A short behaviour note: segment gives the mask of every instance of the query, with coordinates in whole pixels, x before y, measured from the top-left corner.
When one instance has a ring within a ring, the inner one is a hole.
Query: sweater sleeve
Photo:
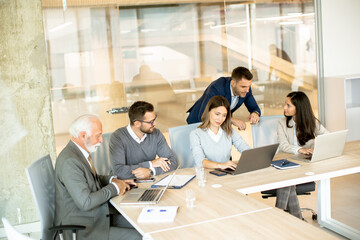
[[[299,147],[292,144],[290,144],[288,137],[286,134],[286,128],[287,128],[286,124],[282,124],[281,121],[282,120],[279,120],[277,128],[277,135],[279,146],[279,151],[287,153],[296,154]]]
[[[194,129],[190,134],[190,147],[194,161],[196,166],[202,166],[202,161],[206,158],[201,144],[201,140],[200,131],[202,131],[203,130]]]
[[[233,127],[232,132],[232,143],[233,145],[240,153],[244,151],[245,150],[250,149],[250,147],[241,136]]]
[[[165,138],[161,132],[159,131],[158,130],[158,135],[157,140],[158,138],[157,145],[157,155],[160,157],[168,158],[169,159],[171,164],[170,167],[170,171],[176,169],[178,165],[178,161],[176,156],[172,150],[168,145]],[[165,173],[161,168],[162,167],[155,167],[156,175],[157,175]]]

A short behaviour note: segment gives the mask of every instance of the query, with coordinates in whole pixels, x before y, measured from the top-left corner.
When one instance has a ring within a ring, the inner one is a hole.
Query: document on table
[[[179,189],[186,185],[189,182],[196,176],[194,175],[175,175],[172,179],[168,187],[168,188],[172,189],[171,188]],[[153,188],[161,187],[165,187],[168,183],[171,178],[169,175],[168,175],[156,183],[151,186]]]
[[[144,207],[138,217],[137,221],[140,223],[145,223],[164,222],[173,222],[176,216],[177,212],[178,206],[155,206],[153,207]]]

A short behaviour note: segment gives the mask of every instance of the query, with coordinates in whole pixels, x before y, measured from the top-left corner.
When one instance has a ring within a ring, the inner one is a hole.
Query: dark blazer
[[[111,176],[101,176],[95,177],[90,166],[82,153],[76,145],[71,140],[59,155],[56,162],[55,173],[55,225],[61,225],[74,224],[87,226],[86,229],[78,231],[78,239],[109,239],[109,235],[110,221],[108,200],[117,195],[117,190],[113,184],[108,184]],[[71,234],[67,231],[65,239],[71,239]]]
[[[199,122],[201,122],[201,117],[207,104],[211,97],[218,95],[224,96],[229,102],[231,105],[231,94],[230,87],[231,77],[220,77],[220,78],[212,82],[207,88],[202,95],[188,111],[189,114],[186,120],[188,124]],[[257,104],[257,103],[252,94],[251,87],[247,95],[243,98],[239,97],[239,100],[235,108],[231,110],[231,115],[235,111],[244,103],[250,113],[255,112],[261,113],[260,109]]]

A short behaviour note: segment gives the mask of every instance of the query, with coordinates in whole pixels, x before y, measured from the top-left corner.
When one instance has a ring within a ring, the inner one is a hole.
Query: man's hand
[[[250,124],[257,124],[259,120],[259,116],[258,113],[254,112],[252,113],[251,113],[248,119],[250,120]]]
[[[162,170],[166,172],[169,170],[170,170],[170,166],[168,166],[172,163],[167,159],[169,158],[165,158],[161,157],[162,158],[157,158],[159,159],[152,160],[152,166],[155,167],[161,167]]]
[[[112,181],[112,183],[115,183],[118,187],[120,191],[120,194],[123,195],[126,191],[130,189],[129,183],[128,185],[125,181],[115,178],[113,178]]]
[[[240,130],[245,130],[246,128],[246,123],[243,121],[239,119],[232,117],[231,119],[231,123],[235,126]]]
[[[140,179],[145,178],[147,178],[151,176],[150,171],[150,169],[146,168],[138,168],[134,170],[133,169],[132,174],[136,176],[135,177]]]
[[[313,153],[313,149],[311,148],[300,148],[298,151],[299,153],[309,155]]]

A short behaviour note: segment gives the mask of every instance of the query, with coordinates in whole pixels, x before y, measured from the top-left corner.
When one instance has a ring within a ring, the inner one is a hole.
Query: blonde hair
[[[209,114],[212,109],[222,106],[226,108],[227,112],[226,118],[224,122],[222,123],[221,128],[226,132],[227,136],[232,136],[231,117],[230,105],[228,101],[225,97],[218,95],[213,97],[212,97],[207,104],[201,118],[202,122],[199,128],[203,129],[207,129],[210,125],[210,114]]]

